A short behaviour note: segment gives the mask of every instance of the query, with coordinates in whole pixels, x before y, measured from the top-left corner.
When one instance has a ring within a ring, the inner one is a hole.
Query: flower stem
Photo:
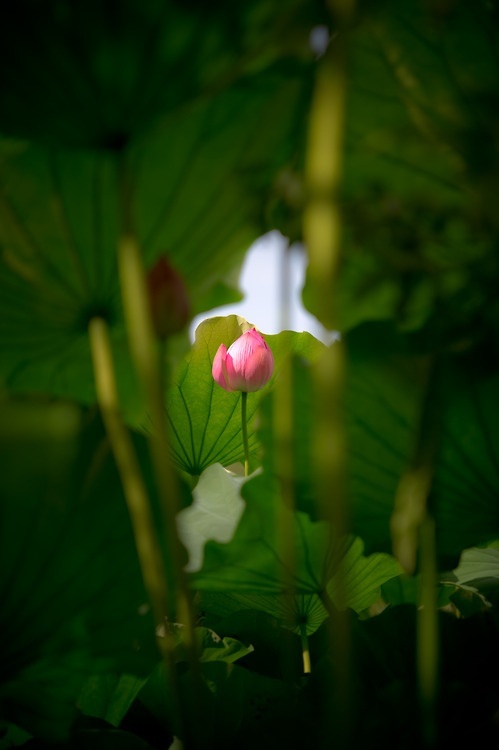
[[[244,450],[245,459],[244,466],[244,472],[246,477],[249,476],[249,449],[247,427],[247,392],[242,391],[241,396],[241,406],[242,426],[242,430]]]

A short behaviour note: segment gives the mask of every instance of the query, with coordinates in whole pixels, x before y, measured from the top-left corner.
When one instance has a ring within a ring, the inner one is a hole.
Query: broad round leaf
[[[299,632],[304,628],[311,635],[328,616],[323,600],[326,590],[337,607],[363,611],[379,598],[381,584],[401,573],[399,564],[389,555],[375,554],[367,558],[363,554],[364,545],[360,539],[351,537],[335,541],[329,522],[312,522],[306,514],[292,511],[283,506],[273,480],[264,474],[247,480],[243,490],[246,508],[231,540],[227,543],[210,542],[206,545],[203,567],[191,576],[194,589],[200,591],[202,604],[208,611],[221,615],[244,609],[262,610],[274,616],[286,627]],[[213,529],[215,517],[206,513],[208,503],[219,510],[219,501],[213,497],[206,499],[204,517],[211,538],[216,538]],[[224,518],[217,523],[222,529],[227,526]],[[288,560],[285,550],[291,540]]]

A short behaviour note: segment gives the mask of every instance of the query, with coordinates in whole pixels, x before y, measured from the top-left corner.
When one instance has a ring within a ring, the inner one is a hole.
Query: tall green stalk
[[[391,525],[394,553],[408,573],[413,573],[419,562],[420,582],[417,621],[417,673],[421,731],[423,747],[430,749],[436,744],[437,708],[439,684],[439,631],[437,601],[437,555],[435,537],[435,522],[431,507],[431,491],[441,428],[441,419],[439,395],[439,361],[432,356],[420,363],[423,396],[413,458],[411,464],[402,477],[398,489]]]
[[[244,461],[244,473],[245,477],[249,477],[249,444],[248,440],[247,419],[247,392],[242,391],[241,396],[241,410],[242,428],[242,432],[244,451],[245,460]]]
[[[348,30],[354,12],[354,0],[328,0],[332,26],[338,31],[318,67],[310,113],[305,172],[307,201],[303,212],[303,232],[309,260],[307,276],[316,304],[314,311],[322,323],[331,330],[337,329],[336,294],[341,252],[341,213],[338,198],[342,180],[347,78],[346,65]],[[346,452],[342,408],[344,387],[345,353],[342,343],[335,343],[314,367],[314,424],[313,449],[317,504],[321,516],[330,520],[336,539],[341,539],[348,530],[344,475]],[[332,704],[325,731],[334,731],[336,749],[351,747],[354,708],[351,695],[351,665],[349,624],[346,613],[340,607],[333,622],[332,616],[328,620],[331,654],[334,665],[335,699]]]
[[[122,419],[107,321],[99,317],[95,317],[90,320],[88,332],[98,404],[121,481],[134,535],[142,575],[153,613],[156,627],[165,625],[168,615],[168,605],[167,600],[168,586],[164,571],[161,553],[156,533],[147,490],[130,434]],[[181,723],[182,717],[178,696],[174,652],[175,644],[169,629],[165,627],[163,638],[157,640],[167,668],[166,677],[170,682],[170,691],[174,702],[173,708]]]
[[[150,451],[163,520],[163,527],[167,558],[168,582],[175,598],[175,617],[183,626],[182,634],[194,682],[194,687],[190,709],[191,719],[184,723],[186,746],[196,747],[196,739],[201,728],[198,718],[198,709],[200,701],[200,673],[194,629],[195,624],[192,601],[184,568],[183,550],[177,534],[176,517],[180,509],[178,498],[178,486],[171,462],[164,396],[163,370],[159,358],[160,348],[155,336],[142,254],[132,225],[131,192],[126,165],[123,160],[118,174],[122,203],[122,233],[118,243],[118,268],[126,327],[132,360],[140,382],[146,408],[152,424],[152,430],[148,437]]]
[[[311,665],[309,645],[309,641],[305,623],[300,625],[301,648],[302,652],[303,674],[310,674],[312,670],[311,669]]]
[[[107,321],[95,316],[89,323],[89,338],[98,403],[107,434],[120,476],[133,529],[140,563],[144,580],[155,615],[156,625],[162,624],[167,616],[167,587],[147,491],[132,441],[126,426],[122,421]]]
[[[282,595],[291,611],[296,610],[296,537],[295,516],[293,512],[296,508],[294,451],[293,440],[293,381],[292,360],[288,357],[281,364],[278,383],[272,394],[273,459],[275,468],[275,474],[278,478],[280,499],[276,509],[276,521],[278,553],[282,564]],[[307,673],[311,671],[306,631],[302,635],[303,672]]]
[[[437,600],[437,576],[435,534],[435,523],[433,518],[427,515],[420,529],[420,581],[419,604],[417,616],[417,663],[419,698],[423,746],[429,749],[435,746],[437,738],[437,705],[439,678],[439,630]]]

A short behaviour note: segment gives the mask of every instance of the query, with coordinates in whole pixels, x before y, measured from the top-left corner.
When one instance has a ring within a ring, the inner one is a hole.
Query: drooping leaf
[[[194,503],[177,514],[177,527],[179,536],[189,555],[189,562],[185,569],[189,572],[195,572],[201,569],[203,560],[204,544],[210,539],[222,543],[230,541],[241,517],[245,504],[240,495],[240,490],[247,478],[232,475],[219,464],[214,464],[206,469],[201,476],[193,492]]]

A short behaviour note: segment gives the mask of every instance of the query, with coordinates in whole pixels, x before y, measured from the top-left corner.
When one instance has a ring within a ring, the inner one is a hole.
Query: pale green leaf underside
[[[201,569],[203,560],[204,544],[210,539],[221,543],[229,542],[233,535],[246,505],[240,495],[240,489],[246,478],[232,475],[219,464],[214,464],[206,469],[201,476],[193,492],[194,503],[177,514],[177,528],[179,537],[189,554],[189,561],[185,569],[189,572],[195,572]]]
[[[493,548],[471,548],[463,551],[458,567],[453,571],[459,583],[464,584],[481,579],[491,579],[497,581],[499,578],[499,549]]]

